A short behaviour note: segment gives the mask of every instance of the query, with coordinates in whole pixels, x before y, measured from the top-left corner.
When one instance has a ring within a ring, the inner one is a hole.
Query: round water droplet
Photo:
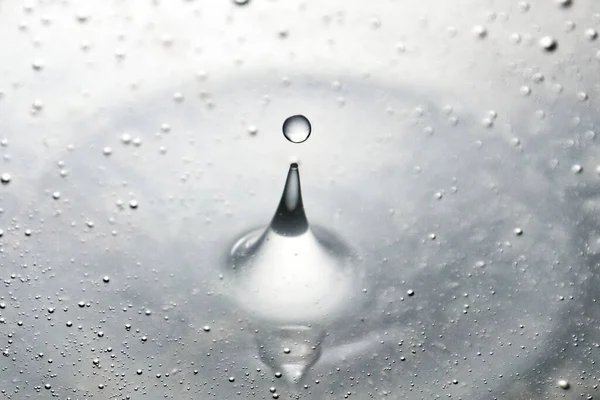
[[[1,183],[6,185],[6,184],[10,183],[10,182],[12,178],[10,174],[8,173],[2,173],[4,174],[0,175],[0,181]]]
[[[548,52],[552,52],[557,49],[558,45],[558,43],[556,39],[550,36],[543,36],[539,41],[539,46],[544,50]]]
[[[108,276],[104,276],[103,278],[103,282],[105,283],[109,283],[110,281],[110,277]]]
[[[567,380],[563,379],[562,379],[557,382],[559,387],[564,390],[566,390],[570,388],[570,384]]]
[[[296,143],[301,143],[307,140],[311,133],[311,125],[309,120],[305,116],[301,115],[295,115],[290,117],[285,120],[282,128],[284,136],[291,142]]]
[[[520,90],[520,94],[524,96],[529,96],[531,94],[531,90],[529,86],[523,85],[525,86],[521,86]]]
[[[562,7],[566,7],[564,8],[571,6],[573,2],[573,0],[555,0],[556,4]]]
[[[590,28],[585,30],[584,34],[587,39],[591,41],[596,40],[598,36],[598,33],[595,29],[591,28]]]
[[[486,28],[480,25],[477,25],[473,27],[472,32],[474,36],[481,39],[485,38],[487,36],[488,32]]]

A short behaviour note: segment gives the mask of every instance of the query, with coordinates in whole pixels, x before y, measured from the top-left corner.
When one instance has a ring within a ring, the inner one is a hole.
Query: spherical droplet
[[[555,0],[556,4],[562,7],[566,7],[564,8],[571,6],[573,2],[572,0]]]
[[[473,27],[472,32],[475,37],[482,39],[486,37],[488,32],[486,28],[480,25],[477,25]]]
[[[590,28],[585,30],[584,34],[587,39],[591,41],[596,40],[598,36],[598,33],[595,29],[591,28]]]
[[[105,283],[109,283],[110,281],[110,277],[108,276],[104,276],[103,278],[103,282]]]
[[[415,294],[414,290],[410,289],[407,291],[408,296],[413,296]]]
[[[566,390],[570,388],[570,383],[566,380],[562,379],[558,381],[558,386],[562,389]]]
[[[578,174],[582,172],[583,172],[583,167],[579,164],[574,164],[571,168],[571,170],[574,174]]]
[[[523,235],[523,231],[521,227],[520,229],[519,227],[514,229],[514,234],[518,236],[522,236]]]
[[[286,138],[291,142],[296,143],[301,143],[307,140],[311,133],[311,125],[308,119],[302,115],[295,115],[288,118],[284,121],[283,128],[283,133]]]
[[[206,332],[210,332],[211,328],[209,325],[205,325],[203,328],[204,331]]]
[[[548,52],[552,52],[557,49],[558,45],[558,43],[555,38],[554,38],[550,36],[543,36],[539,41],[539,46],[544,50]]]
[[[1,183],[6,185],[6,184],[10,183],[10,182],[12,178],[10,174],[8,173],[2,173],[4,174],[0,175],[0,181]]]
[[[258,133],[258,128],[256,126],[252,125],[249,125],[247,129],[248,133],[252,136],[256,136]]]

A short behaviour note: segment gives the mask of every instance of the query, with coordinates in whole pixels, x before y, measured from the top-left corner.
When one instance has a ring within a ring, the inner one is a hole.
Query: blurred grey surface
[[[553,1],[316,1],[250,0],[243,5],[232,1],[7,1],[0,1],[0,151],[2,155],[0,198],[0,278],[0,398],[121,399],[295,398],[300,399],[380,398],[403,399],[596,399],[600,370],[595,361],[600,349],[598,294],[600,180],[597,142],[600,8],[593,0]],[[290,338],[241,304],[226,259],[233,243],[249,230],[268,225],[278,203],[290,160],[299,162],[308,221],[336,233],[356,251],[362,273],[344,311],[320,321],[314,335],[300,327],[293,349],[320,346],[301,381],[289,382],[264,360],[279,358]],[[282,121],[295,113],[307,116],[313,131],[306,143],[292,144],[281,135]]]

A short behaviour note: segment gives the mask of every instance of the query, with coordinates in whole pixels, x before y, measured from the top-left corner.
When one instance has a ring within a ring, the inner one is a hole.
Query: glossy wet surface
[[[0,105],[4,133],[1,198],[0,335],[0,391],[5,398],[162,398],[377,398],[584,398],[596,395],[598,342],[596,301],[598,249],[595,111],[595,45],[584,32],[594,26],[596,16],[582,17],[591,3],[580,1],[567,8],[532,4],[527,12],[509,3],[471,10],[478,22],[439,16],[444,7],[421,10],[431,22],[429,31],[406,27],[404,55],[382,10],[371,10],[380,17],[350,19],[391,46],[392,56],[367,57],[349,70],[341,67],[342,55],[334,56],[326,69],[304,68],[327,47],[327,38],[291,67],[275,56],[273,72],[245,69],[202,72],[152,67],[194,58],[181,42],[193,25],[184,18],[173,40],[171,57],[156,56],[140,76],[143,57],[164,51],[168,34],[149,34],[123,28],[125,38],[105,50],[99,38],[89,50],[79,49],[80,38],[67,40],[64,52],[53,55],[58,30],[72,31],[60,17],[38,27],[44,16],[57,16],[52,5],[4,11],[17,40],[28,44],[43,25],[50,30],[25,52],[22,68],[12,71]],[[290,161],[299,163],[305,211],[318,239],[334,237],[350,249],[361,273],[344,286],[344,268],[319,280],[316,266],[279,286],[272,274],[239,280],[227,267],[233,243],[251,231],[263,232],[278,206]],[[88,14],[71,9],[68,24],[86,30],[86,37],[106,27],[95,20],[126,12],[113,6]],[[300,112],[311,120],[311,138],[302,144],[289,143],[280,133],[283,120]],[[238,12],[249,9],[253,19],[271,13],[267,6],[252,2],[241,8],[223,4],[223,23],[244,31],[247,22]],[[140,20],[165,22],[187,7],[197,7],[201,21],[221,14],[188,4],[175,7],[160,18],[153,7],[138,5],[153,15]],[[197,57],[207,65],[236,57],[214,53],[208,39]],[[450,24],[458,27],[454,43],[425,45]],[[307,13],[341,26],[339,14],[324,7]],[[290,21],[289,36],[274,49],[294,49],[296,31]],[[559,45],[549,53],[538,40],[551,33]],[[71,76],[57,67],[74,50]],[[267,282],[267,295],[254,297],[255,282]],[[573,35],[563,31],[564,19],[577,22]],[[132,39],[155,37],[157,50]],[[308,276],[310,290],[302,293],[295,285]],[[487,35],[472,35],[475,24],[483,24]],[[29,29],[17,30],[22,12]],[[514,32],[520,32],[520,45],[510,44]],[[334,40],[343,55],[344,39]]]

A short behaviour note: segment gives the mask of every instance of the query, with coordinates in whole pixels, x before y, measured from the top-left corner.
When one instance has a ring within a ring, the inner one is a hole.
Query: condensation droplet
[[[6,185],[6,184],[10,183],[12,178],[10,174],[8,173],[2,173],[2,175],[0,175],[0,181],[1,183]]]
[[[486,28],[480,25],[477,25],[473,27],[472,32],[474,36],[481,39],[485,38],[487,36],[488,32]]]
[[[548,52],[552,52],[557,49],[558,45],[558,43],[556,39],[550,36],[543,36],[539,41],[539,46],[544,50]]]
[[[598,33],[595,29],[591,28],[590,28],[585,30],[584,34],[587,39],[591,41],[596,40],[598,36]]]
[[[567,380],[563,379],[562,379],[557,382],[559,387],[564,390],[566,390],[570,388],[570,384]]]
[[[571,6],[573,2],[573,0],[555,0],[556,4],[562,7],[566,7],[564,8]]]
[[[579,173],[583,172],[583,168],[580,164],[576,164],[571,167],[571,171],[575,174],[581,174]]]

